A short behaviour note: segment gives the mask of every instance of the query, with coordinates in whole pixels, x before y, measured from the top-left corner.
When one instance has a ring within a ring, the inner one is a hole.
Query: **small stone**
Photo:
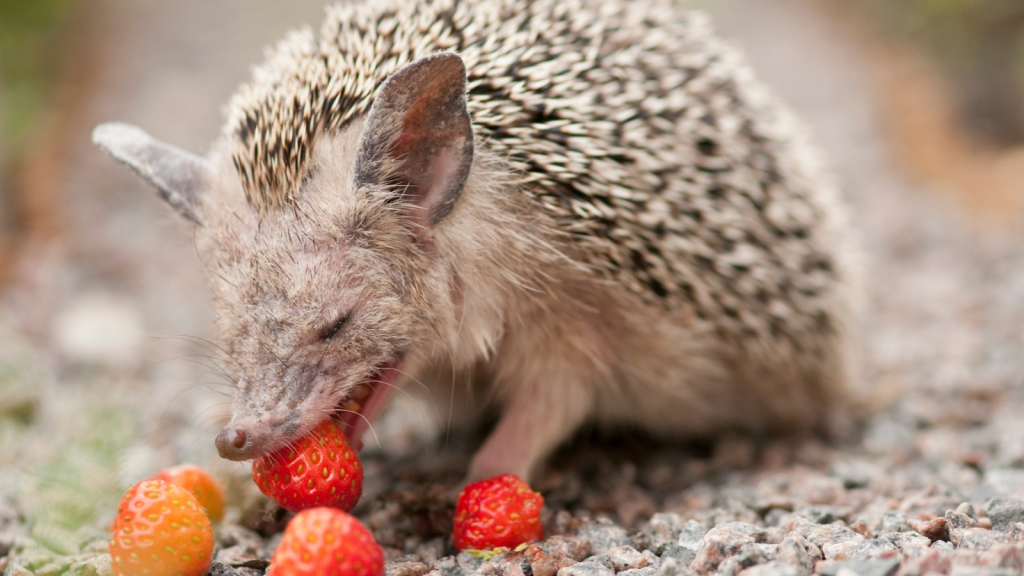
[[[449,556],[438,561],[431,572],[435,572],[440,576],[463,576],[467,573],[458,563],[455,557]],[[509,574],[509,572],[505,572],[505,574]]]
[[[387,562],[385,568],[385,576],[423,576],[430,571],[429,567],[425,564],[421,562],[409,561],[403,562]],[[460,552],[460,557],[463,555]]]
[[[850,541],[826,545],[821,549],[825,557],[831,560],[862,560],[892,557],[898,555],[899,551],[893,543],[882,539],[872,539],[860,541]]]
[[[586,546],[583,540],[571,537],[556,536],[544,542],[531,545],[522,552],[532,568],[533,576],[553,576],[561,569],[573,565],[587,555],[579,549],[573,549],[566,540],[571,538],[579,546]]]
[[[1014,497],[999,496],[990,501],[987,508],[987,516],[991,520],[993,529],[1002,532],[1010,532],[1016,522],[1024,522],[1024,500]]]
[[[933,541],[930,547],[932,549],[948,552],[952,552],[956,549],[954,545],[948,541],[940,540],[938,541]]]
[[[620,572],[617,576],[657,576],[658,572],[658,568],[653,566],[647,566],[642,568],[636,569],[631,569]]]
[[[955,512],[966,515],[975,520],[978,518],[976,511],[972,504],[968,502],[963,502],[957,506]]]
[[[676,544],[681,547],[688,548],[694,551],[698,549],[701,541],[708,532],[708,528],[703,524],[695,520],[690,520],[685,523],[680,531]]]
[[[614,571],[610,568],[600,563],[586,561],[577,563],[571,566],[565,567],[558,570],[557,576],[614,576]]]
[[[600,554],[616,547],[629,544],[629,538],[625,529],[616,525],[607,518],[601,518],[583,524],[577,531],[577,535],[588,540],[591,554]]]
[[[455,558],[456,561],[462,569],[468,572],[476,571],[484,561],[483,559],[468,553],[464,551],[460,551]]]
[[[554,554],[559,553],[570,559],[577,561],[581,561],[585,558],[591,555],[591,549],[590,542],[586,539],[581,537],[570,535],[555,535],[541,542],[531,545],[531,548],[535,546],[539,548],[544,554]]]
[[[802,518],[796,518],[790,522],[790,530],[803,536],[809,541],[814,544],[820,549],[824,550],[824,546],[828,544],[835,544],[855,540],[859,541],[865,538],[848,527],[837,524],[816,525]]]
[[[217,562],[213,562],[208,576],[262,576],[263,571],[258,569],[242,567],[236,567]]]
[[[925,536],[914,531],[906,531],[902,532],[892,532],[881,534],[880,538],[893,544],[899,551],[904,552],[909,549],[914,548],[927,548],[931,545],[931,540]]]
[[[215,532],[216,538],[216,542],[220,547],[225,548],[236,546],[245,546],[257,549],[263,547],[263,540],[258,533],[254,531],[236,524],[225,523]]]
[[[819,567],[819,573],[823,576],[893,576],[900,567],[900,558],[887,558],[885,559],[876,559],[833,561],[824,562]]]
[[[957,549],[968,550],[987,550],[1000,541],[1006,541],[1007,539],[1005,534],[981,528],[970,528],[963,531],[957,544]]]
[[[919,533],[933,541],[942,540],[947,540],[948,537],[945,517],[939,517],[928,521],[912,522],[913,529]]]
[[[823,558],[820,549],[799,534],[791,533],[786,536],[778,546],[777,556],[779,561],[794,567],[800,576],[808,576],[813,573],[815,564]]]
[[[897,511],[889,511],[884,514],[879,522],[877,530],[878,534],[889,532],[900,532],[912,530],[912,529],[905,514]]]
[[[990,566],[954,565],[950,571],[948,576],[1019,576],[1018,571],[1008,568]]]
[[[872,538],[874,534],[863,519],[858,519],[857,521],[850,525],[851,530],[859,534],[865,538]]]
[[[963,512],[947,511],[945,516],[947,532],[951,543],[958,546],[963,533],[966,529],[979,527],[977,521],[971,516]],[[958,510],[964,506],[962,504]]]
[[[804,572],[797,568],[789,564],[778,561],[773,561],[766,563],[753,566],[743,569],[738,576],[806,576],[811,572]]]
[[[1024,523],[1020,522],[1016,522],[1010,532],[1009,537],[1011,541],[1018,542],[1024,541]]]
[[[745,546],[754,544],[764,539],[764,530],[755,526],[744,523],[732,522],[716,526],[707,533],[702,540],[695,559],[690,566],[699,572],[710,572],[716,570],[723,561],[744,551]]]
[[[673,558],[663,559],[661,566],[658,571],[658,576],[692,576],[696,573],[685,566],[680,564]]]
[[[843,520],[843,515],[836,507],[828,506],[813,506],[798,510],[794,513],[801,516],[816,524],[830,524],[838,520]]]
[[[496,573],[505,576],[513,576],[520,573],[524,574],[532,570],[529,557],[525,550],[521,552],[509,551],[492,558],[489,562],[493,567]],[[479,569],[483,570],[483,563]]]
[[[642,555],[647,562],[647,566],[659,567],[661,562],[661,558],[650,550],[643,550]]]
[[[659,513],[653,515],[647,523],[641,529],[639,534],[643,547],[648,548],[660,555],[663,547],[677,542],[685,523],[682,517],[676,514],[668,513]]]
[[[237,545],[219,550],[215,557],[215,561],[227,565],[235,567],[243,567],[257,569],[266,569],[271,559],[261,556],[262,550],[258,547],[252,547],[245,545]]]
[[[663,548],[661,556],[660,556],[663,562],[667,559],[673,559],[677,561],[679,565],[685,566],[689,566],[690,564],[696,556],[696,551],[695,549],[673,544]]]
[[[592,562],[601,564],[610,568],[615,572],[620,572],[624,570],[641,568],[647,566],[647,559],[638,551],[630,546],[620,546],[605,553],[587,558],[584,562]]]

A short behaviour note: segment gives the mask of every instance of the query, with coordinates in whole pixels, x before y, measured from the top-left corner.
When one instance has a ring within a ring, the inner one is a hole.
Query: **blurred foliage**
[[[55,39],[60,28],[67,20],[75,0],[0,0],[0,137],[6,146],[14,147],[23,142],[31,129],[32,123],[45,101],[60,45]]]
[[[911,38],[923,44],[948,73],[958,94],[962,112],[971,130],[999,145],[1018,145],[1024,143],[1024,0],[843,0],[868,11],[879,28],[889,33]]]
[[[0,427],[0,497],[11,499],[24,519],[24,532],[16,538],[10,562],[35,574],[78,576],[109,574],[109,556],[105,555],[108,537],[104,524],[111,518],[124,489],[120,474],[122,455],[138,437],[141,424],[133,402],[137,400],[113,383],[96,376],[82,375],[74,383],[60,382],[48,365],[45,354],[17,332],[0,316],[0,400]]]

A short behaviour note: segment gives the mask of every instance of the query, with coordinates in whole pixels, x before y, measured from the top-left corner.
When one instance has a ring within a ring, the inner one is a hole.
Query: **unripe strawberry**
[[[338,509],[322,507],[309,509],[299,513],[289,523],[280,544],[275,552],[267,576],[384,576],[384,559],[382,550],[368,530],[349,514]]]
[[[114,576],[203,576],[211,566],[214,541],[210,520],[195,497],[183,487],[157,480],[147,480],[136,485],[126,493],[119,507],[117,527],[109,546]]]

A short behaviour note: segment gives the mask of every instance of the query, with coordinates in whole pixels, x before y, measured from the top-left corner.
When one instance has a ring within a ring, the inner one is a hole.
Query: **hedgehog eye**
[[[351,311],[349,311],[340,316],[335,322],[322,331],[320,336],[322,340],[326,341],[330,340],[342,330],[348,323],[352,315]]]

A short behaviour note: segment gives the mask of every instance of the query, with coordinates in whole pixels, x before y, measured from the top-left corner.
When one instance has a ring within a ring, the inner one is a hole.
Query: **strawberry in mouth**
[[[369,378],[356,386],[350,394],[340,401],[332,417],[341,427],[351,447],[357,451],[363,448],[362,436],[369,427],[372,420],[382,407],[393,389],[399,373],[401,356],[378,366]]]

